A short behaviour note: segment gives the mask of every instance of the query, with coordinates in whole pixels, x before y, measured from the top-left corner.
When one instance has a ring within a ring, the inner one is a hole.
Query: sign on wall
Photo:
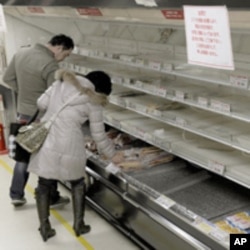
[[[198,65],[215,68],[219,68],[229,70],[234,70],[233,54],[232,50],[230,29],[229,26],[229,21],[227,8],[224,6],[184,6],[184,13],[185,27],[187,47],[188,63]]]
[[[182,9],[183,5],[200,5],[204,6],[211,5],[209,6],[218,5],[218,2],[223,2],[223,4],[230,8],[245,10],[250,8],[250,1],[228,0],[219,1],[217,0],[157,0],[112,0],[114,1],[106,0],[0,0],[0,3],[4,5],[29,6],[27,5],[34,6],[61,6],[82,7],[86,7],[88,8],[93,7],[97,7],[126,8],[131,8],[138,7],[149,8],[158,6],[160,8],[178,8]]]

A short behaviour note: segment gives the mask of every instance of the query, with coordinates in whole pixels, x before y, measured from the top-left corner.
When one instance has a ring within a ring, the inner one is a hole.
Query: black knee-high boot
[[[75,232],[76,236],[80,236],[82,234],[88,233],[91,229],[92,228],[88,225],[85,225],[84,221],[85,201],[85,187],[84,182],[82,182],[76,185],[72,185],[72,201],[74,217],[74,221],[73,228]]]
[[[51,225],[49,219],[50,212],[49,209],[50,201],[49,190],[43,190],[43,192],[39,192],[37,189],[35,194],[36,196],[36,200],[37,208],[40,224],[39,230],[42,237],[44,241],[47,241],[47,239],[52,237],[56,234],[55,230],[51,228]]]

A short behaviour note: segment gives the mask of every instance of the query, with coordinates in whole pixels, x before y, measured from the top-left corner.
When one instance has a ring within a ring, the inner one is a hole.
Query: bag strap
[[[34,114],[27,123],[27,125],[28,125],[35,121],[38,116],[39,112],[38,108]]]
[[[58,111],[54,114],[53,115],[48,121],[48,123],[49,121],[51,125],[52,124],[56,118],[59,113],[72,101],[78,96],[80,95],[80,92],[78,92],[78,93],[74,95],[61,106]]]
[[[78,92],[66,101],[56,113],[54,114],[53,115],[47,122],[47,125],[49,128],[54,121],[59,113],[73,100],[78,96],[82,94],[80,91],[82,89],[86,90],[85,89],[85,88],[82,87],[78,81],[75,82],[75,86],[79,91],[80,92]]]

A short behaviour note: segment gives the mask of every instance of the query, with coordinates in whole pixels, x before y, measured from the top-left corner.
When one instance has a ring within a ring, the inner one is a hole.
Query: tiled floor
[[[38,219],[33,192],[36,185],[37,177],[33,175],[30,175],[26,191],[27,204],[19,208],[15,208],[11,205],[10,200],[8,195],[14,163],[7,155],[0,155],[0,225],[0,250],[78,250],[82,249],[93,250],[91,249],[100,250],[135,250],[140,248],[136,246],[112,226],[108,223],[94,211],[90,208],[86,207],[86,214],[85,218],[86,222],[91,225],[92,229],[90,233],[77,238],[74,235],[71,226],[73,221],[71,204],[56,210],[51,210],[50,220],[53,227],[56,231],[56,236],[50,239],[46,242],[43,241],[38,231]],[[70,192],[62,186],[60,186],[60,192],[64,195],[70,196]]]

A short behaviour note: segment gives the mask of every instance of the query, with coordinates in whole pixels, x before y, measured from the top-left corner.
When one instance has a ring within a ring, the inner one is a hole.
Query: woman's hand
[[[114,164],[117,164],[123,161],[124,161],[124,153],[122,151],[118,151],[113,157],[111,160]]]

